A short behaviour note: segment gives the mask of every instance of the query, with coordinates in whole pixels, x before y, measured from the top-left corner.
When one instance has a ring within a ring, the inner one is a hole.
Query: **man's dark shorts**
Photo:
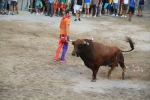
[[[130,13],[134,14],[135,8],[130,6],[129,9],[129,13],[132,12]]]

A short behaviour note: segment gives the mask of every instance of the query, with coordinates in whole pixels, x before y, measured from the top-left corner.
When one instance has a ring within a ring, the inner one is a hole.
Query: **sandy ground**
[[[122,71],[120,67],[118,67],[113,71],[110,79],[107,79],[107,73],[110,68],[109,67],[101,66],[97,75],[97,82],[91,82],[92,76],[92,71],[86,67],[81,59],[73,56],[71,54],[73,47],[70,42],[68,51],[66,57],[67,63],[54,62],[53,59],[57,47],[59,35],[59,25],[60,17],[54,17],[52,18],[44,16],[39,16],[32,14],[21,14],[12,16],[10,15],[8,16],[0,15],[0,100],[150,100],[150,12],[146,12],[143,18],[141,18],[134,16],[132,22],[128,22],[126,17],[125,19],[118,17],[104,16],[96,18],[81,18],[82,22],[74,22],[74,17],[71,18],[71,39],[75,40],[78,38],[94,38],[94,41],[100,42],[106,44],[112,45],[116,45],[123,50],[130,50],[129,44],[125,42],[125,36],[130,36],[135,43],[135,50],[128,53],[124,53],[126,67],[127,67],[125,80],[121,80],[121,75]]]

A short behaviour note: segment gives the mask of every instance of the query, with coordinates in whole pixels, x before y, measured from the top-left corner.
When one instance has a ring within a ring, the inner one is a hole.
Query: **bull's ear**
[[[75,42],[72,42],[72,45],[75,45]]]

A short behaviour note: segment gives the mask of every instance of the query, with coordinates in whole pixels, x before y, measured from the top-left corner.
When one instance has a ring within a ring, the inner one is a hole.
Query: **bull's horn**
[[[74,42],[74,40],[69,39],[70,42]]]
[[[89,45],[89,43],[85,41],[84,40],[84,44]]]

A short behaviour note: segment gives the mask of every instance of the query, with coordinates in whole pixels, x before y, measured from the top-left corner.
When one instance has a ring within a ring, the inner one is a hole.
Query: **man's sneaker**
[[[110,15],[113,16],[115,16],[115,14]]]
[[[83,16],[84,17],[86,17],[85,13]]]
[[[118,14],[116,14],[116,17],[118,17]]]
[[[60,60],[60,62],[67,62],[67,60]]]
[[[100,17],[101,15],[101,13],[97,15]]]
[[[129,17],[128,21],[131,22],[132,21]]]
[[[73,20],[76,21],[77,21],[77,19]]]
[[[37,13],[36,13],[36,15],[41,15]]]
[[[14,15],[14,13],[11,13],[11,15]]]
[[[81,21],[80,18],[77,20]]]
[[[90,17],[88,14],[87,17]]]
[[[94,16],[96,19],[96,14]]]
[[[43,15],[43,12],[40,14]]]
[[[91,15],[88,16],[91,17],[92,17],[92,13]]]
[[[125,17],[125,15],[120,16],[123,17]]]

